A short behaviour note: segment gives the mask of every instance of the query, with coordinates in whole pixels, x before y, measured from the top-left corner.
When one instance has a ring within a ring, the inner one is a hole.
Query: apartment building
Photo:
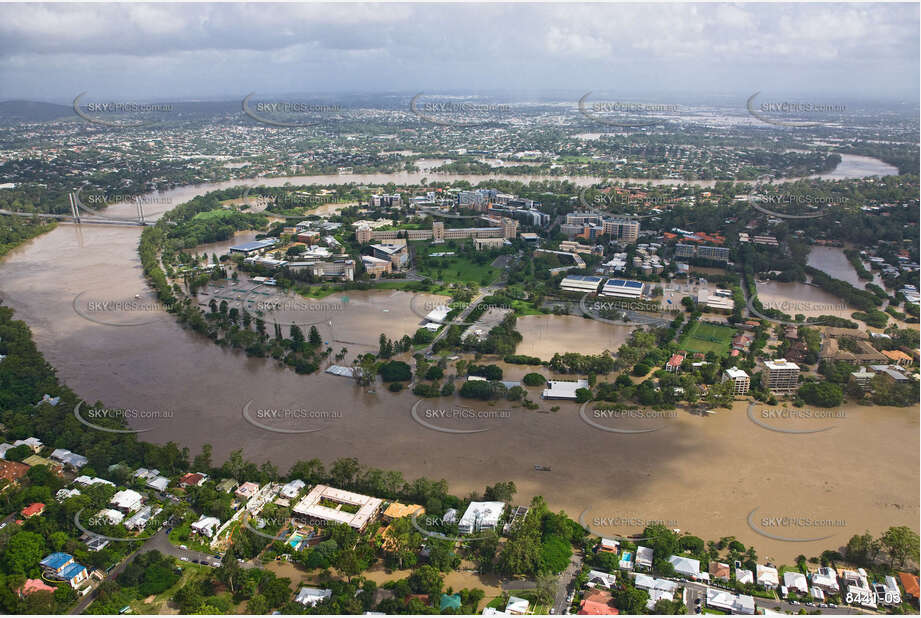
[[[733,367],[724,371],[721,381],[721,383],[732,382],[733,386],[733,394],[738,395],[743,395],[748,392],[750,385],[750,378],[746,372],[735,367]]]
[[[773,393],[782,394],[788,394],[796,391],[798,387],[798,380],[800,369],[796,364],[781,358],[772,360],[764,361],[764,367],[763,378],[764,386]]]

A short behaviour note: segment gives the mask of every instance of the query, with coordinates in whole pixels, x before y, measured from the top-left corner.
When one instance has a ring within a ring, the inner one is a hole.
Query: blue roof
[[[275,245],[275,239],[265,239],[253,241],[230,247],[231,250],[240,251],[249,251],[263,248]]]
[[[642,282],[629,280],[617,279],[610,279],[605,285],[605,287],[611,287],[636,288],[642,288],[643,284]]]
[[[567,275],[566,279],[586,281],[587,282],[597,282],[601,280],[601,277],[597,276],[581,275]]]
[[[73,559],[73,557],[69,554],[61,552],[55,552],[43,559],[40,563],[41,566],[57,570]]]
[[[67,580],[69,580],[78,575],[87,568],[82,565],[77,563],[74,563],[69,565],[59,573],[59,576]]]

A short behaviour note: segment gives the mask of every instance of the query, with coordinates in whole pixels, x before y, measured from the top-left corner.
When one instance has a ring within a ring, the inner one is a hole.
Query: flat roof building
[[[750,385],[750,378],[746,372],[735,367],[724,370],[721,382],[722,383],[729,381],[733,383],[733,394],[738,395],[743,395],[748,392]]]
[[[588,380],[566,381],[551,380],[547,382],[548,387],[542,391],[542,399],[561,399],[574,400],[578,397],[576,391],[581,388],[589,388]]]
[[[325,522],[342,523],[361,531],[377,514],[383,502],[379,499],[322,485],[317,485],[292,509],[295,517],[312,522],[318,520]],[[321,502],[337,504],[336,508],[325,506]],[[341,508],[347,504],[348,509]],[[359,508],[350,513],[355,507]]]
[[[277,241],[273,238],[267,238],[269,239],[256,240],[230,247],[229,251],[232,253],[241,253],[247,256],[254,255],[273,247]]]
[[[471,502],[464,514],[458,523],[458,528],[461,533],[468,534],[486,529],[492,529],[496,527],[505,509],[505,503],[497,501],[491,502]]]
[[[560,284],[561,289],[567,291],[597,293],[599,285],[604,278],[597,276],[575,275],[569,275],[562,280]]]
[[[644,288],[644,284],[638,281],[622,279],[609,279],[603,286],[601,290],[601,295],[604,296],[637,299],[641,297]]]
[[[795,392],[798,387],[798,379],[800,371],[799,366],[782,358],[781,359],[767,360],[763,362],[765,369],[763,373],[763,381],[766,388],[774,393],[787,394]]]

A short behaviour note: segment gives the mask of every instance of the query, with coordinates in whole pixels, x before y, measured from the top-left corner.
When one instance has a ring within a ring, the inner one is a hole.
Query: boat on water
[[[535,470],[540,471],[551,471],[551,466],[535,465]]]

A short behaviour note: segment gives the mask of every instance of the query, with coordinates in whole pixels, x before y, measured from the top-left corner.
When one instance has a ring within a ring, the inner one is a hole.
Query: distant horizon
[[[757,91],[779,96],[822,97],[853,101],[919,102],[920,68],[919,4],[477,4],[272,4],[244,3],[138,4],[0,4],[0,100],[27,100],[68,103],[81,91],[108,98],[187,101],[233,99],[231,92],[268,94],[308,91],[355,93],[478,91],[528,92],[627,91],[633,96],[698,97],[747,96]]]

